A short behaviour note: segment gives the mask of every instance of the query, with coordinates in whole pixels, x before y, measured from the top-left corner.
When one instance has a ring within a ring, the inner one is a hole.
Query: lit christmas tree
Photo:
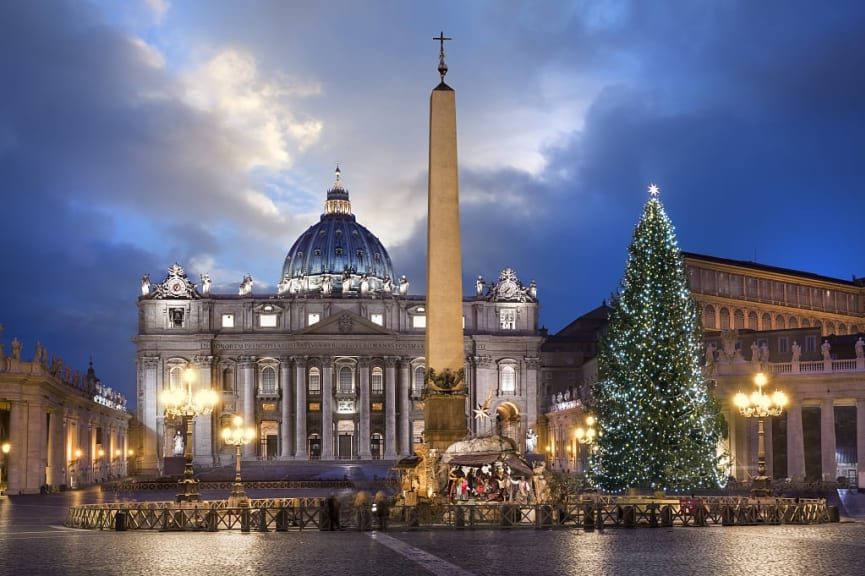
[[[594,484],[609,491],[639,488],[680,491],[716,487],[725,476],[718,451],[719,442],[726,434],[726,423],[701,371],[701,328],[698,310],[687,284],[683,260],[675,238],[675,231],[658,198],[658,187],[652,184],[649,189],[651,196],[635,229],[623,280],[612,302],[607,335],[602,339],[599,355],[599,377],[593,389],[600,435],[591,464]]]

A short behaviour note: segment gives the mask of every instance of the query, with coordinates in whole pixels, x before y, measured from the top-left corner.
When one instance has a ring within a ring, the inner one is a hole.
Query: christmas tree
[[[598,358],[599,376],[594,388],[599,435],[591,465],[593,480],[598,487],[610,491],[638,488],[680,491],[716,487],[725,476],[718,451],[719,442],[726,434],[726,422],[701,370],[701,327],[697,304],[692,298],[687,284],[683,260],[675,238],[675,231],[658,197],[658,188],[653,184],[649,189],[651,196],[635,229],[623,279],[612,301],[607,334],[602,339]]]

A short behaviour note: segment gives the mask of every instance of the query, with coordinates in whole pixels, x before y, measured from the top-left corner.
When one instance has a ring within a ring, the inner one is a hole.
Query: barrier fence
[[[563,504],[462,503],[458,504],[379,507],[372,505],[357,506],[339,505],[331,498],[272,498],[250,499],[247,507],[228,507],[226,499],[193,503],[161,502],[123,502],[83,505],[70,508],[64,523],[67,527],[106,530],[191,530],[208,531],[231,530],[250,531],[355,530],[386,529],[390,526],[403,528],[444,527],[455,529],[478,528],[579,528],[590,530],[621,527],[625,528],[722,525],[731,526],[766,524],[807,524],[838,521],[823,499],[719,497],[691,498],[653,498],[598,495]]]

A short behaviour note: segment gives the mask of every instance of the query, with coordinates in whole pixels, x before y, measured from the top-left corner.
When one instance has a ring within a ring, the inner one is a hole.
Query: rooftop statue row
[[[0,371],[11,371],[18,372],[29,369],[31,373],[36,373],[40,370],[44,371],[64,384],[73,387],[92,399],[105,405],[121,410],[125,410],[126,400],[123,395],[102,384],[96,376],[91,362],[86,375],[82,378],[80,371],[74,370],[69,366],[64,364],[64,360],[54,355],[49,356],[48,349],[37,341],[32,361],[22,360],[23,343],[14,336],[11,345],[11,352],[8,358],[5,352],[4,344],[0,341]],[[3,329],[0,324],[0,335]]]
[[[294,296],[317,295],[328,297],[338,295],[345,297],[405,297],[408,293],[409,283],[405,275],[401,276],[396,284],[388,275],[381,279],[365,274],[357,274],[347,269],[340,274],[327,273],[307,276],[303,274],[292,277],[286,275],[278,285],[278,296]],[[141,297],[151,299],[195,299],[210,295],[212,283],[209,274],[202,274],[200,286],[190,281],[182,267],[176,263],[169,267],[167,276],[163,282],[155,284],[150,281],[149,275],[142,276],[141,285]],[[254,280],[250,274],[245,274],[237,292],[239,296],[252,296]]]

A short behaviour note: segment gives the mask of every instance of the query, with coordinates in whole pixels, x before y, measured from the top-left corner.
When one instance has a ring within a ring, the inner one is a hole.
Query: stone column
[[[142,405],[138,407],[139,416],[143,424],[156,423],[156,426],[142,425],[141,445],[135,449],[141,451],[136,455],[140,473],[150,477],[159,477],[161,469],[160,439],[163,429],[163,413],[159,406],[159,395],[161,391],[159,372],[161,362],[159,357],[138,357],[138,388],[141,392]],[[70,473],[67,469],[67,478]]]
[[[804,479],[805,475],[804,446],[804,438],[802,420],[802,412],[801,403],[798,399],[790,398],[791,402],[787,412],[787,441],[788,475],[791,479],[800,481]]]
[[[292,389],[290,361],[288,357],[280,357],[280,383],[282,395],[281,401],[280,446],[280,459],[286,460],[291,459],[294,447],[292,433],[292,428],[291,409],[293,396]]]
[[[321,360],[322,372],[321,376],[322,400],[321,406],[322,428],[322,449],[321,460],[334,460],[333,411],[333,358],[324,356]]]
[[[358,360],[359,384],[359,428],[358,457],[362,460],[371,460],[370,443],[370,362],[368,357],[363,357]]]
[[[238,358],[240,395],[242,399],[242,415],[244,422],[244,426],[252,426],[256,428],[256,440],[242,447],[242,457],[247,458],[254,457],[255,454],[256,444],[259,439],[259,432],[255,418],[255,357],[251,356],[242,356]]]
[[[215,448],[214,443],[219,437],[219,433],[214,434],[214,414],[195,416],[194,423],[194,447],[193,452],[196,463],[211,467],[215,464]],[[203,390],[212,389],[212,356],[195,356],[193,360],[197,368],[196,376],[197,390]]]
[[[856,402],[856,407],[857,411],[856,422],[857,454],[857,459],[858,487],[865,487],[865,399],[859,398]]]
[[[834,409],[832,398],[825,398],[821,410],[821,451],[822,459],[821,463],[822,479],[828,482],[834,482],[837,476],[837,470],[835,454],[836,446]]]
[[[295,366],[296,416],[295,422],[296,426],[295,443],[295,459],[305,460],[308,459],[306,423],[307,405],[306,393],[307,391],[307,378],[306,374],[307,356],[295,356],[293,359]]]
[[[395,460],[397,456],[396,447],[396,401],[397,393],[396,369],[397,357],[385,357],[385,372],[384,376],[385,396],[385,440],[384,459],[389,460]]]
[[[475,392],[475,405],[484,403],[490,396],[490,392],[495,393],[495,381],[491,376],[492,358],[489,356],[477,356],[471,359],[475,369],[476,379],[474,388]],[[492,432],[493,419],[483,419],[471,418],[471,425],[476,433],[481,434],[486,434]]]
[[[401,458],[412,454],[411,434],[410,403],[410,369],[411,367],[409,359],[402,359],[399,364],[398,398],[400,410],[400,439],[398,449],[398,453]]]

